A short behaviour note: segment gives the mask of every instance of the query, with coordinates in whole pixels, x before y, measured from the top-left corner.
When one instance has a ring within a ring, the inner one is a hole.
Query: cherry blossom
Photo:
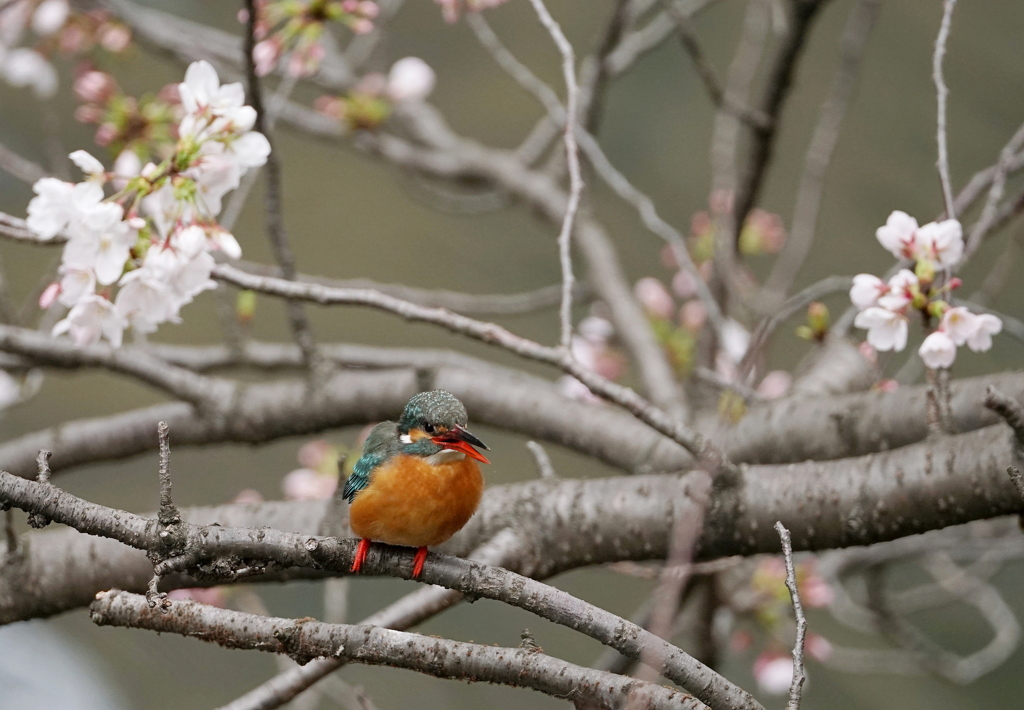
[[[953,339],[947,333],[940,330],[932,333],[926,337],[919,349],[919,354],[926,366],[934,369],[951,367],[956,357],[956,345]]]
[[[965,307],[949,308],[943,315],[940,328],[952,341],[957,346],[964,345],[967,341],[978,329],[978,317],[972,313]]]
[[[859,274],[853,278],[853,284],[850,290],[850,297],[853,304],[858,308],[862,310],[876,305],[880,297],[889,291],[889,286],[879,278],[870,274]]]
[[[71,309],[66,317],[55,325],[52,331],[53,336],[68,333],[79,347],[90,345],[98,341],[102,335],[115,347],[120,347],[125,326],[125,321],[115,310],[113,304],[104,297],[94,294],[89,294],[82,297]]]
[[[54,335],[69,333],[78,345],[90,344],[102,337],[119,347],[126,326],[140,333],[151,333],[164,322],[180,323],[180,309],[203,291],[216,287],[210,277],[215,264],[212,252],[219,251],[234,259],[242,255],[235,236],[216,222],[225,195],[239,185],[242,174],[265,163],[271,147],[263,135],[251,130],[257,114],[245,104],[241,84],[221,85],[215,70],[206,62],[196,62],[187,69],[185,81],[177,88],[188,113],[181,119],[179,137],[161,163],[143,164],[134,150],[122,150],[112,172],[87,151],[75,151],[69,157],[86,175],[77,185],[46,177],[34,185],[35,196],[29,203],[27,225],[43,237],[66,236],[59,281],[47,288],[39,303],[46,308],[58,302],[71,310],[54,329]],[[104,195],[108,183],[117,192],[109,198]],[[79,87],[100,90],[101,81],[93,78],[94,87]]]
[[[2,69],[4,77],[9,84],[16,87],[26,87],[31,88],[36,97],[41,99],[50,98],[56,93],[58,79],[56,71],[50,62],[42,55],[34,50],[22,47],[10,51],[3,60]]]
[[[753,672],[758,685],[762,692],[771,695],[782,695],[788,692],[791,684],[794,670],[793,661],[790,656],[778,653],[765,653],[758,657],[754,663]]]
[[[890,214],[885,225],[876,231],[876,236],[880,244],[898,259],[910,259],[914,257],[916,245],[916,234],[918,227],[917,220],[906,213],[898,210]]]
[[[906,345],[908,334],[908,322],[906,317],[900,313],[876,306],[865,309],[856,316],[854,323],[857,327],[868,329],[867,341],[878,351],[902,351]]]
[[[675,310],[675,304],[671,295],[662,282],[652,277],[644,277],[637,282],[634,288],[634,294],[649,315],[665,319],[671,318]]]
[[[860,311],[854,321],[855,326],[867,329],[868,344],[878,350],[903,350],[907,343],[909,316],[916,311],[927,329],[933,328],[935,318],[939,320],[938,327],[926,337],[918,351],[928,368],[948,368],[955,360],[957,347],[966,344],[974,350],[988,350],[991,346],[991,336],[1002,329],[1000,318],[991,315],[977,316],[962,306],[950,307],[947,295],[962,285],[961,279],[939,271],[953,268],[962,258],[964,247],[961,223],[951,219],[919,226],[916,220],[904,212],[894,211],[876,233],[878,241],[896,257],[915,261],[914,270],[902,269],[886,283],[871,274],[857,274],[850,290],[851,301]]]
[[[962,256],[964,247],[961,223],[954,219],[926,225],[917,230],[916,251],[916,259],[929,261],[943,268],[949,268],[957,264]]]
[[[899,311],[910,305],[919,289],[920,283],[916,275],[908,269],[902,269],[888,281],[886,294],[879,297],[878,305],[891,311]]]
[[[387,88],[388,95],[396,102],[408,102],[423,101],[432,91],[436,82],[436,75],[434,71],[426,62],[416,57],[406,57],[395,62],[388,75]]]
[[[32,18],[32,28],[35,33],[41,36],[47,36],[53,34],[62,28],[71,12],[67,0],[44,0],[36,9]]]
[[[967,345],[972,351],[979,352],[987,351],[991,348],[992,342],[991,336],[1001,332],[1003,325],[1001,320],[996,316],[989,314],[976,315],[976,330],[967,338]]]

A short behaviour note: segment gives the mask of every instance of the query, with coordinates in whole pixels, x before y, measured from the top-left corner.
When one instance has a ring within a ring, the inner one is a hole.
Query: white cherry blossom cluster
[[[190,65],[179,91],[186,113],[178,128],[178,139],[170,155],[159,164],[148,163],[135,175],[107,172],[97,159],[83,150],[69,156],[87,177],[76,185],[53,178],[41,178],[34,186],[36,196],[28,204],[28,227],[46,239],[62,233],[67,239],[57,281],[47,288],[40,300],[42,308],[58,303],[70,309],[53,330],[54,335],[68,333],[80,347],[104,338],[117,348],[128,326],[141,334],[153,332],[163,322],[180,322],[179,310],[202,291],[216,287],[210,276],[215,262],[211,252],[220,251],[234,259],[242,254],[237,240],[216,222],[225,195],[239,186],[242,174],[265,163],[271,147],[263,134],[252,130],[256,120],[256,110],[244,104],[244,90],[240,83],[221,85],[215,69],[204,60]],[[107,197],[105,187],[114,193]]]
[[[992,345],[992,336],[1002,329],[1002,320],[990,314],[975,314],[962,306],[951,306],[943,297],[961,284],[958,278],[944,278],[943,272],[956,265],[963,255],[964,245],[961,224],[955,219],[919,226],[916,220],[902,211],[894,211],[876,233],[879,242],[897,258],[915,261],[914,270],[902,269],[887,282],[871,274],[860,274],[855,277],[850,293],[851,301],[860,311],[855,320],[855,326],[867,329],[867,342],[879,351],[902,351],[907,344],[909,315],[918,312],[926,325],[937,321],[937,327],[926,337],[918,352],[928,368],[947,368],[953,364],[959,346],[966,345],[975,352],[987,351]]]

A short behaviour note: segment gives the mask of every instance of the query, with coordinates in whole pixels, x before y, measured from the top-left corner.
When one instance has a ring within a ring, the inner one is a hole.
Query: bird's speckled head
[[[448,431],[457,427],[465,428],[468,424],[468,416],[465,406],[452,394],[443,390],[434,390],[415,395],[408,402],[398,424],[399,433],[406,434],[413,430],[421,430],[430,435]]]
[[[425,457],[431,457],[443,451],[449,451],[468,456],[484,463],[490,462],[473,447],[488,448],[480,439],[467,430],[468,416],[464,405],[452,394],[443,390],[434,390],[415,395],[408,402],[398,423],[399,440],[403,445],[403,453]]]

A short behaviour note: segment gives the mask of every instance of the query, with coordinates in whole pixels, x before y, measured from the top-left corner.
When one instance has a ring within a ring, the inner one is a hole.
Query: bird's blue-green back
[[[364,443],[362,455],[355,465],[352,473],[346,481],[343,491],[343,496],[350,504],[359,492],[368,486],[371,480],[374,470],[400,450],[400,442],[397,426],[394,422],[386,421],[374,426]]]

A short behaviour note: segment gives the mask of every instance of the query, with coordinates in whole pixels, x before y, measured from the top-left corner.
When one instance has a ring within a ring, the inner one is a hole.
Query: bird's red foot
[[[415,579],[419,578],[425,563],[428,553],[428,548],[424,546],[418,548],[414,558],[414,565],[412,573],[412,578]]]
[[[367,556],[371,543],[370,539],[364,538],[360,540],[350,572],[355,573],[359,572]]]

